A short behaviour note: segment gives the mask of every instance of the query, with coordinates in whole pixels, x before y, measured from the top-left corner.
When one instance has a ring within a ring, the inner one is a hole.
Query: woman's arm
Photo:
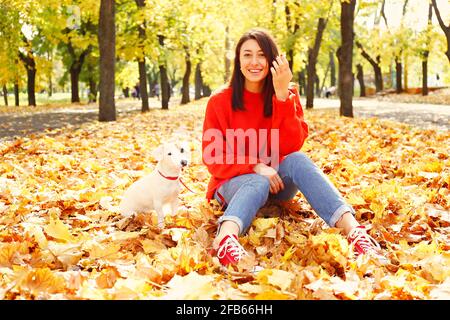
[[[303,112],[298,93],[296,87],[291,87],[289,90],[289,97],[284,101],[279,101],[274,94],[273,101],[272,129],[279,129],[279,143],[280,155],[284,156],[296,151],[299,151],[308,135],[308,126],[304,120]]]
[[[202,144],[202,161],[207,167],[210,174],[219,179],[228,179],[240,175],[250,173],[254,173],[253,168],[260,160],[247,156],[238,156],[235,150],[231,150],[227,145],[225,133],[227,128],[227,115],[223,106],[219,96],[211,97],[207,105],[203,127]]]

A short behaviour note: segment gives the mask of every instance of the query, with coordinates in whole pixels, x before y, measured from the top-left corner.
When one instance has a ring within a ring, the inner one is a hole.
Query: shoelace
[[[235,261],[239,261],[242,257],[242,256],[246,255],[246,251],[245,250],[234,237],[229,237],[225,242],[219,249],[217,254],[218,258],[222,259],[225,255],[228,251]]]
[[[375,247],[376,249],[381,250],[381,248],[377,241],[363,230],[359,228],[355,228],[350,232],[349,237],[351,240],[351,245],[355,245],[355,243],[359,243],[364,252],[369,252],[371,248]]]

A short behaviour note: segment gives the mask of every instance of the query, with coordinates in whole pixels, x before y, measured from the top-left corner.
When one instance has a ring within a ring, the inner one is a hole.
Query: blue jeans
[[[302,152],[294,152],[285,157],[279,166],[278,173],[284,184],[284,189],[276,194],[270,194],[270,199],[285,200],[291,200],[299,190],[305,197],[314,210],[329,226],[334,227],[339,218],[346,212],[355,213],[353,208],[347,204],[339,192],[332,184],[323,172]],[[251,224],[258,210],[265,204],[269,197],[269,190],[270,186],[268,178],[255,173],[237,176],[229,180],[218,188],[213,196],[218,202],[226,207],[224,214],[219,219],[219,224],[224,221],[231,220],[238,224],[241,235],[246,231]],[[221,199],[226,200],[224,205]]]

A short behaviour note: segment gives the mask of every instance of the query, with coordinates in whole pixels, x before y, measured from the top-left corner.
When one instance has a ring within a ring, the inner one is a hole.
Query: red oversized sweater
[[[221,184],[236,176],[250,173],[254,173],[253,169],[257,162],[263,162],[257,155],[256,159],[249,151],[249,144],[245,148],[245,157],[238,157],[237,144],[233,144],[234,150],[227,148],[231,141],[227,141],[227,133],[231,129],[235,130],[240,129],[244,130],[253,129],[264,134],[256,134],[259,149],[263,147],[261,141],[266,139],[268,150],[270,150],[271,134],[271,129],[278,129],[279,163],[283,160],[285,156],[300,149],[308,135],[308,127],[303,118],[303,111],[296,88],[289,88],[289,98],[283,102],[278,100],[274,94],[273,99],[273,112],[271,117],[263,117],[264,103],[262,94],[254,93],[244,90],[243,102],[245,107],[245,111],[233,111],[231,103],[232,99],[232,88],[228,87],[211,96],[208,102],[203,127],[202,152],[203,162],[212,176],[209,182],[206,196],[208,200],[212,199],[215,191]],[[217,139],[222,139],[219,143],[223,145],[222,151],[216,150],[212,152],[215,157],[222,157],[223,161],[216,161],[211,164],[211,143],[218,144]],[[227,157],[235,161],[224,161]],[[220,138],[216,133],[221,133]],[[247,137],[246,142],[251,142]],[[263,136],[267,131],[267,137]],[[218,151],[223,155],[217,155]]]

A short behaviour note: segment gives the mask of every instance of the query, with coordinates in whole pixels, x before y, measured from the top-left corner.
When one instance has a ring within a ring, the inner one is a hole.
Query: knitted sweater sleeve
[[[237,155],[235,150],[233,150],[227,145],[226,134],[227,125],[230,115],[227,114],[223,101],[224,97],[219,94],[210,98],[207,105],[203,126],[202,145],[202,161],[207,167],[210,174],[219,179],[228,179],[243,174],[254,173],[253,168],[260,161],[256,158],[245,155]]]
[[[279,129],[279,151],[281,156],[285,156],[293,152],[299,151],[308,135],[308,125],[304,120],[302,107],[300,101],[298,92],[296,87],[289,88],[289,98],[284,101],[279,101],[274,94],[273,99],[272,129]]]

